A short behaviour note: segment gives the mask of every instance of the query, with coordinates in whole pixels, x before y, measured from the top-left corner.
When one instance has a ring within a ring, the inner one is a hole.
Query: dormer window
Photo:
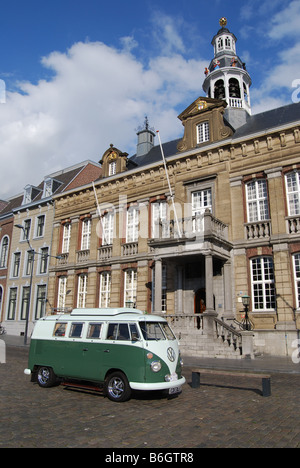
[[[24,189],[24,193],[23,200],[22,204],[25,205],[31,203],[37,196],[41,191],[40,189],[31,185],[27,185]]]
[[[113,161],[109,163],[109,176],[112,176],[116,174],[116,168],[117,164],[116,161]]]
[[[208,142],[210,139],[209,124],[208,120],[197,125],[197,144],[202,144],[200,143]]]
[[[58,181],[49,177],[50,178],[45,179],[44,184],[43,194],[43,198],[46,198],[51,196],[58,188],[61,184],[62,183]]]

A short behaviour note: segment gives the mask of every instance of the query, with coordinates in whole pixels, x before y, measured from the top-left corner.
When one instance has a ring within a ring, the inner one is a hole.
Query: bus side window
[[[117,340],[123,340],[129,341],[130,339],[130,337],[128,325],[127,323],[120,323],[118,333]]]
[[[102,323],[90,323],[89,326],[88,335],[87,333],[87,338],[92,339],[100,339],[102,326]]]
[[[131,340],[134,341],[136,341],[140,339],[139,333],[137,328],[136,324],[129,324],[131,336]]]
[[[111,340],[115,340],[117,336],[118,326],[118,324],[114,323],[110,323],[107,330],[107,335],[106,339]]]
[[[72,323],[69,337],[77,338],[81,338],[82,335],[83,323]]]
[[[67,323],[56,323],[54,329],[53,336],[58,337],[64,337],[65,335]]]

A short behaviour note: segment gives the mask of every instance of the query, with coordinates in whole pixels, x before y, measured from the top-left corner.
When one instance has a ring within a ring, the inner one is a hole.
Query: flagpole
[[[104,238],[105,243],[106,241],[106,237],[104,229],[103,224],[101,213],[100,207],[99,205],[96,191],[94,181],[92,182],[94,193],[94,194],[96,201],[98,213],[102,229],[102,234]]]
[[[157,131],[160,147],[163,161],[166,175],[167,180],[170,193],[172,201],[173,208],[175,217],[175,219],[177,226],[178,233],[180,238],[182,237],[182,234],[180,228],[175,205],[174,201],[174,197],[170,182],[167,167],[166,162],[162,145],[159,131]]]

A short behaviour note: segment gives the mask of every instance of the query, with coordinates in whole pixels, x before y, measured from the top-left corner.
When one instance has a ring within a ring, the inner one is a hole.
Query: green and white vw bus
[[[181,374],[182,364],[179,351],[178,341],[164,318],[152,315],[146,315],[139,310],[130,308],[100,309],[75,309],[68,315],[63,314],[47,316],[37,321],[31,339],[28,367],[24,372],[28,375],[42,387],[50,387],[62,381],[88,381],[97,386],[103,386],[104,394],[113,401],[124,401],[130,398],[132,390],[168,390],[170,394],[180,393],[181,387],[185,382],[185,378]]]

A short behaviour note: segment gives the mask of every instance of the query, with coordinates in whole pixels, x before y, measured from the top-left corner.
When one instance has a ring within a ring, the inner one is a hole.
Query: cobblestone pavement
[[[44,448],[55,447],[78,448],[166,448],[171,449],[228,447],[300,448],[300,423],[299,400],[300,374],[272,374],[272,397],[263,398],[261,394],[260,382],[249,379],[225,377],[218,381],[215,376],[205,376],[202,380],[205,384],[196,389],[191,388],[191,371],[187,367],[184,372],[188,382],[183,387],[183,393],[172,400],[156,394],[139,394],[126,403],[114,403],[99,394],[68,389],[62,386],[44,389],[30,382],[30,378],[22,373],[27,365],[28,348],[7,347],[6,364],[0,364],[0,447],[13,448],[17,447]]]

